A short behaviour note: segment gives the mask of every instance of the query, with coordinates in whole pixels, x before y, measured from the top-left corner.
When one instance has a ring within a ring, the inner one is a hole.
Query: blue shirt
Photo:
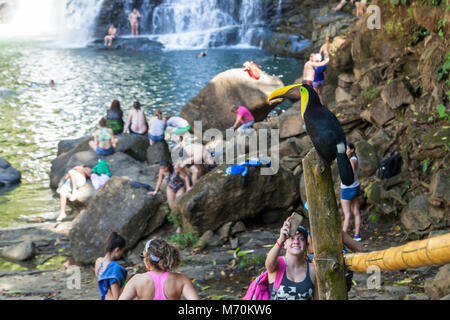
[[[324,81],[324,72],[325,72],[327,68],[326,66],[322,66],[320,67],[314,67],[315,74],[314,79],[315,82],[322,81]]]

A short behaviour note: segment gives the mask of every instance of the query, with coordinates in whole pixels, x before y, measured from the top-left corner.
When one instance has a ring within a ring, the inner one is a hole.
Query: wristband
[[[283,246],[278,243],[278,238],[276,241],[276,245],[281,248],[283,248]]]

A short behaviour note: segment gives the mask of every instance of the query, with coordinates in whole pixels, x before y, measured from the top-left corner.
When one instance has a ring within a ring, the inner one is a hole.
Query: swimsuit
[[[185,184],[183,180],[178,176],[180,175],[170,174],[164,179],[169,182],[168,186],[175,194],[181,189],[185,186]]]
[[[98,140],[101,141],[107,141],[112,139],[111,135],[110,134],[108,129],[106,128],[102,128],[101,127],[100,132],[98,135]]]
[[[164,292],[164,288],[168,275],[169,277],[169,272],[164,273],[162,274],[158,274],[150,272],[146,273],[152,278],[154,285],[155,289],[155,293],[153,299],[154,300],[168,300]]]

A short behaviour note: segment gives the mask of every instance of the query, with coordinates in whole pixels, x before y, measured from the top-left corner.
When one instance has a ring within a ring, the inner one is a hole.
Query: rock
[[[364,141],[357,141],[355,145],[357,155],[360,161],[360,171],[359,176],[360,178],[369,177],[375,173],[379,166],[379,160],[376,151],[368,142]]]
[[[381,92],[381,97],[386,104],[393,109],[397,109],[399,107],[403,105],[410,104],[414,102],[414,98],[402,80],[398,79],[393,81],[385,86]]]
[[[10,163],[4,159],[0,157],[0,188],[17,184],[21,182],[21,174],[19,171],[12,167]]]
[[[111,47],[105,47],[104,43],[104,39],[97,39],[89,43],[87,46],[92,49],[99,50],[116,50],[139,51],[161,51],[164,49],[164,45],[157,41],[142,37],[137,38],[125,37],[116,37],[113,41]]]
[[[216,247],[217,246],[220,244],[220,240],[221,240],[219,236],[215,235],[213,231],[209,230],[205,232],[202,235],[199,240],[199,244],[200,248]]]
[[[388,106],[382,99],[378,99],[368,108],[361,113],[361,118],[375,125],[381,129],[388,121],[392,120],[395,116],[394,112]]]
[[[449,294],[445,296],[440,299],[441,300],[450,300],[450,294]]]
[[[368,141],[368,143],[374,147],[377,151],[378,156],[383,157],[384,154],[387,149],[391,143],[392,139],[383,129],[379,129]]]
[[[207,130],[213,128],[220,130],[224,130],[232,126],[236,116],[230,111],[232,106],[236,104],[245,106],[251,111],[257,122],[264,120],[270,111],[274,108],[276,104],[269,104],[267,100],[268,96],[274,91],[284,86],[283,82],[277,77],[270,76],[264,73],[260,80],[253,79],[245,72],[241,69],[231,69],[215,76],[202,90],[199,94],[188,102],[181,110],[181,116],[190,122],[192,128],[195,121],[202,121],[203,130]]]
[[[241,221],[237,221],[233,226],[231,230],[231,235],[233,236],[239,233],[247,231],[246,230],[245,224]]]
[[[450,263],[441,267],[439,271],[433,280],[425,282],[425,292],[428,297],[432,300],[438,300],[445,297],[450,294]]]
[[[270,210],[272,211],[267,211],[262,213],[262,220],[264,223],[265,224],[272,224],[276,222],[280,222],[285,220],[288,217],[287,210]]]
[[[146,154],[146,158],[148,162],[150,165],[155,164],[159,165],[161,161],[165,160],[169,161],[171,160],[171,156],[167,142],[164,140],[165,141],[158,142],[154,142],[153,145],[148,147]]]
[[[450,169],[439,169],[433,176],[431,180],[430,187],[430,192],[433,199],[442,201],[446,204],[450,203]]]
[[[335,69],[344,72],[352,70],[353,66],[352,51],[351,53],[352,47],[352,42],[348,39],[343,36],[336,36],[334,38],[329,51],[330,53],[330,66]]]
[[[346,102],[354,100],[353,99],[353,97],[350,92],[343,88],[339,87],[336,89],[335,96],[336,103]]]
[[[230,234],[231,227],[233,224],[233,222],[229,222],[227,223],[226,223],[219,229],[217,233],[221,241],[222,240],[227,240]]]
[[[351,73],[341,73],[338,77],[338,86],[342,88],[350,88],[355,81],[355,76]]]
[[[178,199],[173,211],[182,216],[184,226],[201,234],[208,230],[216,230],[225,223],[237,221],[258,216],[262,212],[281,209],[287,209],[299,196],[298,181],[289,170],[281,166],[275,175],[262,175],[263,168],[249,167],[246,186],[244,186],[244,178],[240,175],[227,175],[224,171],[227,166],[222,165],[198,181],[190,191]]]
[[[135,160],[129,156],[123,153],[117,152],[110,156],[106,157],[101,157],[97,155],[92,151],[85,151],[74,154],[65,164],[58,161],[58,167],[54,166],[54,162],[52,162],[52,168],[50,176],[51,187],[56,190],[64,182],[63,178],[68,171],[75,166],[80,165],[84,165],[92,168],[97,164],[99,159],[103,159],[107,161],[111,172],[113,176],[121,177],[150,185],[155,188],[157,176],[159,169],[159,165],[149,167]],[[76,202],[68,202],[68,205],[78,211],[87,207],[93,196],[97,193],[93,188],[89,180],[83,187],[79,189],[78,197]],[[57,188],[53,188],[55,184]]]
[[[306,132],[304,126],[304,121],[301,115],[300,111],[300,107],[297,103],[292,107],[287,110],[287,111],[282,113],[279,117],[280,138],[283,139],[299,135]]]
[[[231,240],[231,249],[234,250],[238,248],[239,246],[239,238],[234,238],[232,239]]]
[[[25,241],[17,245],[5,248],[1,251],[1,255],[5,258],[14,261],[24,261],[29,260],[33,258],[35,253],[35,244],[31,241]]]
[[[126,241],[126,248],[131,249],[144,235],[144,233],[149,231],[149,224],[154,220],[163,221],[165,219],[156,219],[155,215],[165,215],[164,211],[158,210],[163,202],[163,196],[148,197],[145,189],[135,189],[131,187],[128,180],[117,177],[112,177],[106,184],[103,190],[97,193],[88,206],[74,221],[69,235],[72,255],[76,261],[82,264],[91,264],[100,256],[104,255],[103,247],[106,239],[110,232],[114,231],[119,233]],[[154,230],[161,225],[153,225]]]
[[[402,210],[401,215],[401,221],[405,227],[410,233],[423,234],[429,232],[432,227],[432,222],[429,218],[429,209],[428,198],[429,196],[425,195],[421,195],[412,199],[406,207]]]

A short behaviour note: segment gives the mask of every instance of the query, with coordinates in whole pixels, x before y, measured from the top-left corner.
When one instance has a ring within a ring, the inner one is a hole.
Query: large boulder
[[[2,158],[0,158],[0,189],[4,187],[14,185],[20,183],[21,179],[21,174],[19,171],[12,167],[10,163],[6,160]]]
[[[351,40],[343,36],[335,36],[330,48],[330,66],[335,69],[343,72],[347,71],[352,70],[353,66],[352,49],[352,44]]]
[[[177,200],[174,211],[181,216],[184,224],[188,229],[192,229],[201,235],[208,230],[215,231],[227,222],[235,222],[249,218],[253,218],[265,211],[270,211],[280,209],[288,209],[291,204],[299,198],[298,179],[287,169],[281,166],[275,175],[262,175],[261,168],[249,167],[246,187],[244,183],[244,178],[240,175],[229,175],[224,172],[226,165],[222,165],[214,171],[203,177],[193,186],[192,190]]]
[[[89,141],[93,139],[90,137],[86,137],[74,140],[63,140],[58,145],[58,157],[52,161],[50,180],[50,187],[55,190],[58,186],[62,177],[66,174],[72,164],[76,163],[72,166],[80,165],[84,165],[93,167],[97,163],[99,159],[103,159],[109,163],[111,159],[114,163],[117,154],[127,154],[129,157],[137,162],[143,162],[147,160],[147,150],[149,146],[149,141],[146,137],[134,135],[123,134],[116,136],[119,139],[115,154],[108,156],[98,156],[89,146]],[[123,158],[123,156],[119,156],[119,158]]]
[[[193,127],[194,121],[202,121],[203,130],[214,128],[220,130],[224,130],[232,126],[235,120],[235,115],[231,111],[232,105],[241,105],[245,106],[251,111],[257,122],[264,120],[270,111],[275,107],[275,103],[269,104],[267,98],[274,91],[284,86],[283,82],[278,77],[270,76],[264,73],[259,80],[252,79],[243,69],[231,69],[215,76],[202,90],[199,94],[188,102],[181,110],[181,114]]]
[[[107,163],[113,176],[123,177],[132,180],[147,184],[155,187],[156,176],[158,172],[159,166],[147,166],[137,161],[124,153],[117,152],[110,156],[104,157],[96,155],[93,151],[84,151],[82,152],[78,152],[68,159],[66,163],[61,163],[57,166],[52,165],[52,168],[50,178],[52,188],[56,190],[63,183],[63,178],[70,169],[78,165],[84,165],[92,168],[97,164],[100,159],[104,159]],[[96,192],[93,188],[89,180],[83,187],[79,189],[77,201],[73,202],[68,202],[68,205],[79,210],[86,207]]]
[[[88,206],[74,221],[69,235],[72,255],[76,261],[82,264],[91,264],[100,256],[104,255],[104,243],[109,233],[113,231],[118,232],[126,241],[126,249],[133,248],[137,242],[163,224],[166,214],[163,210],[159,210],[164,200],[162,196],[148,196],[145,189],[138,189],[132,188],[128,180],[117,177],[113,177],[106,184],[103,190],[97,193]]]
[[[303,118],[300,112],[300,107],[298,103],[295,104],[279,116],[280,139],[283,139],[299,135],[305,133],[304,122]]]
[[[29,260],[33,258],[35,254],[35,245],[32,241],[28,240],[13,246],[12,246],[4,248],[0,251],[0,255],[9,260],[16,261],[24,261]]]

